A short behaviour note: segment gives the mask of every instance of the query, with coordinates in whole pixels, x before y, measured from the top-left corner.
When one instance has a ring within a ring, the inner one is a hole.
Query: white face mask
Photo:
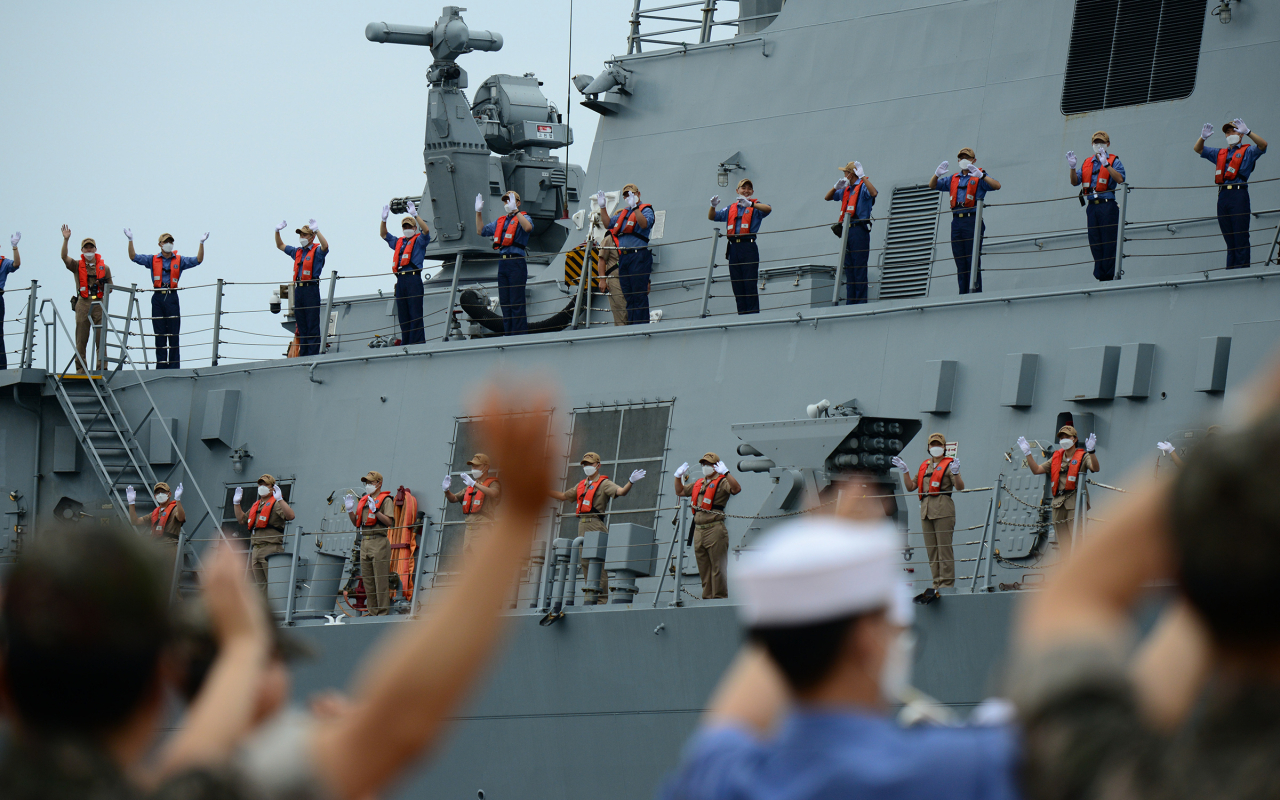
[[[90,253],[82,252],[82,256],[87,265],[95,262],[96,257],[96,253]]]
[[[966,171],[972,163],[972,161],[968,159],[959,159],[958,164],[960,171]]]
[[[1059,440],[1059,444],[1062,449],[1069,449],[1074,446],[1075,442],[1072,438],[1064,438]]]
[[[702,471],[703,475],[708,477],[712,475],[715,471],[714,467],[709,465],[702,465]]]
[[[311,242],[310,238],[306,237],[299,237],[299,247],[305,248],[309,246]]]
[[[939,458],[943,456],[944,452],[944,447],[934,446],[929,448],[929,454],[935,458]]]
[[[410,238],[416,234],[416,228],[402,228],[402,236],[405,238]]]
[[[155,495],[155,500],[158,505],[163,505],[167,503],[169,499],[169,494],[160,493],[160,494]]]
[[[1241,136],[1237,134],[1231,134],[1226,137],[1226,140],[1229,146],[1233,146],[1237,144],[1241,141]]]
[[[912,631],[908,629],[898,634],[888,646],[880,673],[880,686],[881,696],[888,702],[900,702],[905,691],[911,684],[916,637]]]
[[[265,497],[272,493],[271,488],[265,485],[259,485],[257,490],[259,497]]]
[[[366,483],[364,486],[366,494],[370,495],[374,495],[378,488],[375,484]]]
[[[470,472],[471,477],[476,480],[480,479],[484,472],[480,469],[471,469]]]
[[[1102,143],[1094,143],[1092,146],[1095,153],[1100,154],[1106,151],[1106,145]]]
[[[597,471],[597,467],[593,465],[588,465],[583,467],[583,470],[586,476],[590,477],[595,475]]]
[[[172,253],[174,249],[174,243],[164,243],[160,246],[163,253],[168,254]]]

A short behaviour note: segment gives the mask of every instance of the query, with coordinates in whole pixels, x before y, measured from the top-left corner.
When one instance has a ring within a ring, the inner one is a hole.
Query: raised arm
[[[70,228],[64,224],[61,228],[63,239],[60,254],[62,260],[67,268],[73,271],[77,269],[77,262],[73,259],[69,258],[68,253],[68,244],[71,233]]]
[[[526,232],[531,232],[533,227],[530,217],[525,213],[521,212],[517,212],[517,219],[519,226]]]

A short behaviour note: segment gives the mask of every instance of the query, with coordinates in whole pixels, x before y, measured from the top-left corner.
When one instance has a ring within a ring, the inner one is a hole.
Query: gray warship
[[[272,557],[270,599],[279,619],[319,653],[297,669],[297,695],[342,684],[379,635],[430,606],[458,569],[461,518],[435,488],[477,449],[466,389],[489,372],[539,373],[562,390],[549,443],[571,485],[584,450],[600,452],[606,475],[644,467],[649,476],[611,507],[608,536],[578,541],[570,510],[550,504],[511,610],[506,648],[442,750],[401,786],[399,797],[651,798],[741,639],[732,598],[703,601],[687,537],[689,511],[671,489],[674,468],[711,450],[728,460],[745,488],[729,505],[730,561],[774,523],[830,505],[849,473],[873,475],[903,536],[902,577],[919,591],[931,583],[915,498],[905,493],[891,456],[919,464],[928,432],[944,432],[971,488],[957,496],[956,587],[919,611],[915,685],[958,718],[995,689],[1016,604],[1059,559],[1043,478],[1029,473],[1014,442],[1023,435],[1046,451],[1064,420],[1097,437],[1102,473],[1090,476],[1080,536],[1134,475],[1175,468],[1154,446],[1167,439],[1185,454],[1280,343],[1279,186],[1268,158],[1253,175],[1251,265],[1227,272],[1214,207],[1213,169],[1191,151],[1200,124],[1242,116],[1265,135],[1280,130],[1276,91],[1265,78],[1280,60],[1280,6],[1248,0],[789,0],[636,0],[630,18],[617,20],[620,51],[595,75],[576,76],[578,113],[600,115],[586,168],[559,158],[573,131],[531,76],[492,75],[468,95],[469,75],[503,39],[450,5],[432,25],[369,24],[369,41],[430,48],[423,187],[388,201],[400,213],[412,199],[433,229],[425,291],[427,344],[398,346],[393,303],[379,295],[348,295],[326,274],[320,356],[227,361],[223,314],[270,311],[224,307],[219,283],[209,350],[177,370],[151,370],[137,287],[113,286],[98,331],[102,369],[91,378],[73,378],[72,322],[52,277],[8,290],[22,344],[14,366],[0,374],[0,467],[7,527],[0,540],[4,562],[57,518],[94,526],[127,518],[123,487],[184,482],[188,519],[174,585],[179,592],[220,530],[238,537],[231,495],[270,471],[297,511],[284,554]],[[588,198],[634,181],[657,211],[650,325],[613,327],[605,298],[566,278],[566,255],[586,242]],[[342,601],[354,537],[340,500],[371,467],[418,498],[412,594],[389,617],[364,618]],[[1094,281],[1080,198],[1063,173],[1065,150],[1086,150],[1094,130],[1106,129],[1125,164],[1116,281]],[[499,337],[493,249],[469,224],[474,194],[483,194],[491,218],[506,190],[518,190],[536,226],[530,243],[529,336]],[[983,292],[961,294],[950,251],[946,194],[927,187],[933,166],[967,145],[1004,188],[984,203]],[[746,175],[775,209],[759,236],[761,314],[736,316],[719,228],[706,220],[707,199]],[[842,240],[831,235],[838,211],[822,195],[854,158],[876,183],[869,303],[840,304]],[[393,436],[377,455],[347,423],[356,408],[373,408]],[[602,569],[611,573],[609,604],[584,606]],[[276,322],[293,332],[287,296]],[[584,581],[578,558],[598,564]]]

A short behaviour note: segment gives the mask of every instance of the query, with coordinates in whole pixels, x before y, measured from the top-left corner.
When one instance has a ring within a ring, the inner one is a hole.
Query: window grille
[[[925,185],[894,188],[890,206],[890,216],[884,253],[880,293],[880,298],[907,298],[927,295],[936,235],[940,192]]]

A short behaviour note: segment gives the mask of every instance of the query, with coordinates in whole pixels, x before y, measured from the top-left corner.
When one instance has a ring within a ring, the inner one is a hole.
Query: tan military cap
[[[1234,120],[1230,120],[1222,124],[1221,129],[1224,134],[1229,131],[1234,132],[1235,130]]]
[[[476,453],[466,464],[470,466],[481,467],[490,465],[490,459],[486,454],[480,453]]]
[[[1099,130],[1094,133],[1091,138],[1091,142],[1095,142],[1101,140],[1110,145],[1109,135],[1105,131]]]
[[[946,439],[943,434],[935,432],[935,433],[930,434],[927,440],[927,445],[930,445],[936,441],[940,443],[945,447],[946,443]]]
[[[1078,435],[1077,431],[1073,426],[1069,425],[1064,425],[1059,429],[1058,433],[1060,434],[1065,433],[1070,436],[1078,439]]]
[[[162,233],[158,239],[158,244],[163,244],[166,239],[173,241],[174,237],[168,233]]]
[[[625,193],[629,191],[637,194],[641,193],[637,186],[633,183],[628,183],[622,187],[621,193]]]
[[[976,154],[972,148],[966,147],[959,150],[958,154],[958,158],[967,157],[972,160],[972,159],[976,159]]]
[[[257,483],[261,485],[265,485],[274,487],[276,483],[276,479],[270,474],[264,474],[258,479]]]
[[[86,238],[82,240],[81,247],[82,248],[88,245],[92,246],[96,248],[96,242],[91,238],[86,237]]]
[[[295,230],[295,232],[301,235],[310,236],[314,236],[314,231],[307,225],[303,225],[303,226]]]
[[[752,181],[748,178],[744,178],[739,181],[736,188],[740,190],[744,186],[749,186],[754,188]]]
[[[582,458],[580,463],[585,464],[590,463],[601,464],[601,458],[596,452],[586,452]]]
[[[855,161],[850,161],[843,167],[841,169],[842,172],[853,173],[856,171]]]
[[[713,452],[708,452],[700,459],[700,463],[706,463],[712,465],[714,465],[721,460],[717,454]]]
[[[381,484],[383,480],[382,474],[376,471],[370,470],[366,475],[361,478],[361,482],[376,483]]]
[[[155,484],[153,491],[157,493],[161,491],[168,492],[170,491],[170,486],[166,482],[160,481]]]
[[[508,190],[503,195],[504,199],[508,195],[512,195],[518,203],[521,201],[521,196],[517,191],[513,190]]]

